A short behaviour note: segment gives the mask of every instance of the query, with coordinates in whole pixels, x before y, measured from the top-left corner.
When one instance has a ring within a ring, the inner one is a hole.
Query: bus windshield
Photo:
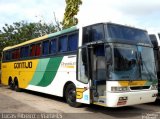
[[[155,74],[156,70],[154,56],[153,49],[149,47],[146,47],[138,46],[139,56],[141,64],[140,65],[142,79],[147,79],[152,80],[157,78]]]
[[[125,45],[125,47],[123,46],[115,46],[113,49],[113,51],[114,55],[113,53],[114,59],[113,57],[114,61],[113,66],[112,79],[117,80],[123,80],[136,79],[140,78],[140,74],[139,69],[137,57],[137,50],[136,46],[129,45]]]
[[[150,40],[149,39],[149,35],[148,37],[147,32],[139,29],[133,28],[128,27],[114,24],[109,24],[107,25],[108,33],[109,37],[113,40],[113,39],[117,41],[126,41],[130,42],[129,41],[133,43],[140,43],[151,44]]]
[[[127,71],[135,67],[136,65],[136,59],[137,61],[136,57],[136,53],[134,49],[128,48],[114,48],[114,70],[117,71]]]
[[[119,46],[114,46],[113,49],[114,62],[113,65],[112,78],[114,80],[151,80],[156,79],[155,70],[154,62],[153,53],[152,49],[147,47],[143,47],[139,48],[139,46],[127,45],[123,45]],[[149,52],[148,54],[150,55],[149,57],[146,53]]]

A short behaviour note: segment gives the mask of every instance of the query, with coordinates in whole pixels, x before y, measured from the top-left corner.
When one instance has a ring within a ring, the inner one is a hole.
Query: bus
[[[11,89],[18,91],[20,89],[25,89],[39,92],[57,96],[64,97],[70,106],[77,107],[81,104],[93,104],[108,107],[119,107],[152,102],[156,101],[157,93],[157,79],[155,67],[155,63],[152,44],[149,38],[147,31],[137,28],[108,22],[106,23],[97,23],[81,27],[76,26],[54,33],[30,40],[20,44],[4,48],[2,62],[2,84],[9,85]]]
[[[157,74],[158,82],[158,95],[157,99],[160,99],[160,48],[158,43],[158,39],[156,38],[158,38],[156,34],[149,34],[150,39],[152,43],[154,52],[155,61]],[[159,37],[159,34],[158,35]]]

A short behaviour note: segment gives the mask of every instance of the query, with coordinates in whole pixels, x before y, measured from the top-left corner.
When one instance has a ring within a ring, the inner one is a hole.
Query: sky
[[[141,28],[146,30],[150,33],[156,33],[160,32],[160,0],[81,0],[84,2],[83,3],[77,16],[79,20],[79,25],[83,25],[101,22],[110,22],[122,24],[136,27]],[[40,20],[43,22],[51,23],[55,23],[54,18],[54,14],[55,12],[56,18],[60,21],[62,21],[65,9],[65,0],[0,0],[0,28],[1,30],[5,23],[10,24],[14,22],[18,22],[23,20],[29,22],[37,22]]]

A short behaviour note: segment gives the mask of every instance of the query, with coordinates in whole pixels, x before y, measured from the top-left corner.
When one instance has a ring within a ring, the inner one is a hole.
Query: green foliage
[[[66,6],[63,20],[62,24],[64,30],[65,29],[78,24],[78,20],[75,16],[79,11],[79,7],[82,3],[82,1],[80,0],[66,0]]]
[[[57,29],[54,25],[50,24],[49,25],[45,23],[37,22],[39,23],[28,23],[23,21],[21,22],[16,22],[11,25],[5,24],[5,25],[2,29],[1,31],[0,29],[0,51],[1,53],[4,47],[5,47],[14,45],[28,40],[42,36],[46,34],[52,33],[57,31]]]

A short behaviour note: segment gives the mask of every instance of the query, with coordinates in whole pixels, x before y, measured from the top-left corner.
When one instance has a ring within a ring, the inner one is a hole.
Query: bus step
[[[93,104],[103,106],[105,107],[108,106],[104,103],[98,102],[94,102]]]
[[[103,103],[107,104],[106,103],[106,96],[99,96],[98,98],[98,102]]]

